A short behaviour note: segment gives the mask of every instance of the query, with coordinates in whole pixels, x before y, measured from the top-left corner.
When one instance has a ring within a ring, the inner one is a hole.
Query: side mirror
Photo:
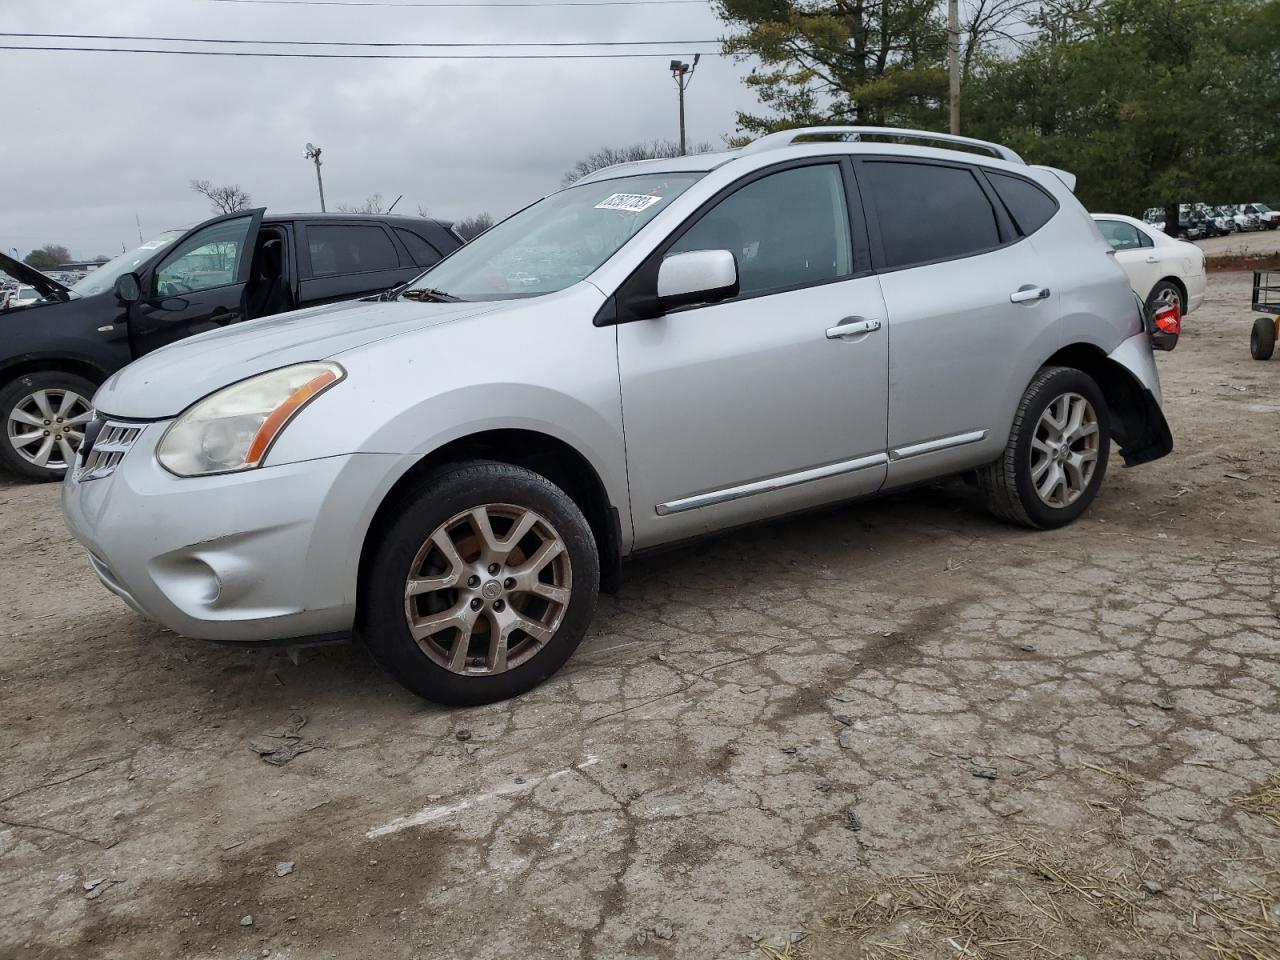
[[[141,288],[139,276],[134,273],[126,273],[119,276],[116,280],[114,286],[115,295],[124,303],[135,303],[141,298]]]
[[[727,249],[692,251],[666,257],[660,265],[657,281],[657,303],[665,309],[694,304],[716,302],[736,295],[739,291],[739,277],[734,254]]]

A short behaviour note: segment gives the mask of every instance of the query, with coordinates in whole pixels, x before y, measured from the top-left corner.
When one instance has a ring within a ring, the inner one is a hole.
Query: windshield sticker
[[[662,201],[663,197],[650,195],[616,193],[596,204],[594,208],[639,213]]]
[[[149,241],[141,245],[138,249],[141,250],[153,250],[164,246],[171,242],[173,238],[162,238]]]

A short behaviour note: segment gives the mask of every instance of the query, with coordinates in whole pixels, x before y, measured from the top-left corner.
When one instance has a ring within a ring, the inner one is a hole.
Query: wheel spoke
[[[9,418],[11,422],[16,422],[38,427],[43,427],[43,420],[20,408],[15,408],[10,413]]]
[[[41,439],[45,434],[41,431],[35,431],[27,433],[11,435],[10,440],[14,447],[23,447]]]
[[[1052,495],[1062,478],[1062,472],[1060,467],[1057,463],[1053,463],[1045,478],[1037,485],[1037,490],[1041,498],[1047,502],[1052,502]]]
[[[55,416],[51,408],[48,393],[43,390],[35,392],[32,396],[32,400],[37,406],[45,420],[52,420]]]
[[[54,445],[54,438],[48,435],[44,440],[32,461],[37,465],[43,467],[48,465],[49,458]]]
[[[472,526],[482,545],[482,553],[484,561],[493,561],[499,559],[502,554],[502,545],[493,530],[487,507],[478,507],[471,511],[470,518]]]
[[[1047,456],[1032,467],[1032,481],[1038,485],[1045,474],[1053,464],[1053,460]]]
[[[445,589],[455,586],[458,581],[458,574],[454,571],[439,576],[410,579],[406,583],[405,596],[410,597]]]
[[[541,581],[535,581],[531,587],[530,592],[553,603],[563,605],[568,603],[571,593],[569,589],[545,583]]]
[[[76,426],[86,424],[91,420],[91,412],[87,410],[75,416],[68,418],[64,421],[64,427]]]
[[[80,396],[69,390],[63,392],[56,410],[56,417],[60,417],[65,420],[68,415],[80,400]]]
[[[537,576],[548,563],[563,552],[564,547],[560,540],[552,539],[544,542],[530,558],[512,571],[512,575],[519,580],[524,577]]]
[[[1099,431],[1097,422],[1086,422],[1079,426],[1074,432],[1069,435],[1068,440],[1073,444],[1092,436],[1096,435]]]
[[[62,454],[63,460],[63,464],[68,467],[74,462],[75,456],[75,450],[65,437],[58,438],[58,446]]]

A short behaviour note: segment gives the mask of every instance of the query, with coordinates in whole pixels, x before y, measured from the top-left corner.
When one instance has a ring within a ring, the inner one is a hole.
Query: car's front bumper
[[[66,526],[89,552],[91,565],[106,587],[140,613],[189,637],[232,642],[261,642],[349,633],[354,621],[359,554],[372,514],[396,471],[397,456],[372,454],[338,456],[209,477],[177,478],[158,465],[153,451],[168,422],[146,424],[132,447],[109,476],[82,481],[75,469],[69,471],[61,493]]]

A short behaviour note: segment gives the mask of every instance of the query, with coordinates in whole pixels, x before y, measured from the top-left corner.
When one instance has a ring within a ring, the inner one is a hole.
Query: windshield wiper
[[[448,303],[463,302],[463,298],[455,296],[434,288],[418,288],[407,290],[401,293],[399,297],[418,301],[443,302]]]

